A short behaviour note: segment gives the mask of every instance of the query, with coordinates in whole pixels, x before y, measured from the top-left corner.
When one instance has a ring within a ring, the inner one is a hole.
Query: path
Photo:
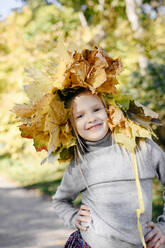
[[[63,221],[58,218],[55,214],[55,211],[52,206],[52,202],[45,197],[40,196],[36,191],[32,190],[31,191],[23,189],[19,187],[15,184],[6,180],[0,176],[0,248],[62,248],[69,236],[74,230],[64,227]]]

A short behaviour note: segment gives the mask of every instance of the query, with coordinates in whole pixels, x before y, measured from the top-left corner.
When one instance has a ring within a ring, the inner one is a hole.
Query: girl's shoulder
[[[80,168],[82,163],[80,160],[80,166],[77,164],[79,163],[77,163],[75,158],[72,158],[72,159],[69,164],[67,168],[68,173],[71,175],[75,176],[79,174],[79,169],[80,171],[79,166]]]
[[[165,153],[163,149],[153,140],[149,138],[143,138],[145,139],[140,139],[138,145],[137,149],[138,153],[139,151],[146,156],[150,157],[151,162],[152,161],[159,160],[161,156],[165,158]]]
[[[67,169],[69,174],[71,174],[73,170],[74,170],[76,166],[75,160],[76,159],[72,158],[68,165]]]

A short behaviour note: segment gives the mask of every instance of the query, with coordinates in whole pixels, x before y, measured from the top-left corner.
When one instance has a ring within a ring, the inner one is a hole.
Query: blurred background
[[[32,140],[28,139],[21,139],[17,121],[10,110],[15,103],[23,103],[26,98],[23,92],[23,86],[26,82],[23,69],[34,66],[39,68],[45,63],[54,56],[54,49],[56,48],[58,37],[62,35],[68,47],[78,49],[91,48],[95,45],[100,46],[106,50],[108,54],[114,58],[121,57],[124,70],[118,78],[124,91],[130,94],[141,103],[150,108],[158,113],[163,124],[160,128],[153,127],[159,139],[156,141],[164,150],[165,146],[165,43],[164,35],[165,33],[165,0],[78,0],[74,1],[70,0],[6,0],[0,2],[0,105],[1,109],[0,114],[0,174],[19,183],[23,187],[31,189],[37,189],[43,194],[47,194],[51,197],[54,193],[61,180],[66,164],[56,164],[47,163],[41,166],[40,162],[47,155],[44,151],[36,153]],[[162,185],[155,178],[153,192],[153,221],[163,210]],[[81,195],[74,201],[75,205],[79,206],[81,199]]]

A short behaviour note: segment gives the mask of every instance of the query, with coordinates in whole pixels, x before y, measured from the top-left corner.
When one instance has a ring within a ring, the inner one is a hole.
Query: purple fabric
[[[66,243],[64,247],[65,248],[91,248],[83,239],[79,230],[78,230],[74,232],[69,236],[69,238]]]

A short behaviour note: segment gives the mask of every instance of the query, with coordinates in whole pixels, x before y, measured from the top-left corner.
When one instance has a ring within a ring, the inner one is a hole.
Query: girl
[[[75,51],[69,51],[59,43],[59,53],[57,57],[57,64],[53,61],[42,71],[31,69],[27,70],[33,79],[29,85],[25,85],[24,89],[30,100],[28,104],[18,104],[14,107],[14,111],[23,124],[19,126],[22,138],[33,138],[36,151],[47,150],[49,156],[42,161],[44,162],[52,155],[63,161],[73,158],[65,171],[61,184],[53,197],[53,204],[57,215],[62,218],[67,226],[77,229],[68,239],[65,248],[77,247],[106,248],[129,248],[138,247],[151,248],[165,247],[165,207],[163,214],[159,216],[156,223],[152,223],[152,180],[156,175],[165,187],[165,155],[158,145],[151,140],[152,130],[149,126],[150,122],[159,123],[157,114],[134,101],[131,96],[122,94],[116,86],[118,82],[116,77],[122,70],[121,58],[113,59],[101,48],[85,49],[81,52]],[[74,208],[72,202],[80,192],[82,196],[82,204],[80,209]]]
[[[90,92],[90,90],[85,90],[80,92],[70,100],[68,105],[72,107],[72,113],[71,122],[78,142],[77,153],[81,158],[79,166],[77,161],[73,159],[65,171],[61,183],[53,197],[53,205],[58,216],[64,220],[65,225],[78,230],[71,234],[65,245],[65,248],[77,247],[88,248],[124,248],[143,247],[137,227],[136,210],[138,208],[137,191],[130,152],[116,143],[113,134],[108,127],[105,103],[99,96]],[[163,214],[157,218],[157,223],[151,222],[152,216],[152,180],[156,175],[165,187],[165,154],[155,142],[146,137],[145,142],[140,142],[136,150],[136,155],[145,209],[145,211],[140,220],[147,248],[151,248],[165,247],[165,208]],[[82,195],[82,204],[80,209],[74,208],[72,202],[80,192]]]

